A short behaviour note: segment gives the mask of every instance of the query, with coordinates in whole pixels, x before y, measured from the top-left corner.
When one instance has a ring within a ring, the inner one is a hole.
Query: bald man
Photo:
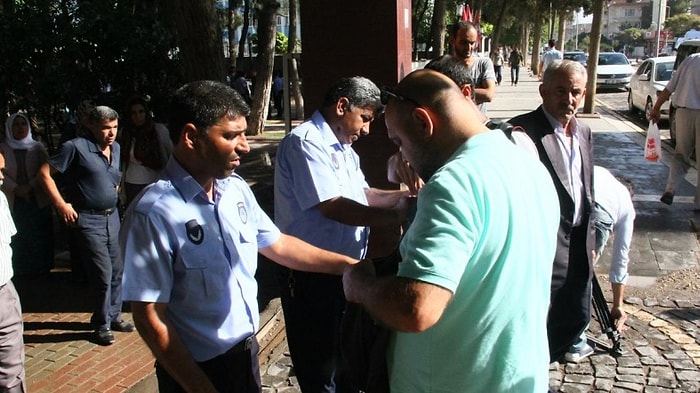
[[[370,261],[363,261],[355,268],[345,270],[343,280],[346,300],[362,304],[376,320],[394,330],[387,356],[391,392],[455,391],[462,392],[544,392],[548,383],[548,363],[546,325],[551,267],[558,225],[557,196],[551,178],[535,157],[509,141],[502,131],[489,129],[478,120],[477,109],[466,101],[457,85],[446,76],[433,70],[419,70],[410,74],[393,90],[382,91],[386,106],[385,119],[389,138],[400,147],[404,158],[426,182],[418,195],[417,213],[400,246],[402,259],[396,276],[377,277]]]

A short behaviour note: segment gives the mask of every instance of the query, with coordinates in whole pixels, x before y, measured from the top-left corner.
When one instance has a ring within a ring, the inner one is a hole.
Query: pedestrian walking
[[[519,75],[520,67],[523,62],[523,56],[519,51],[517,47],[514,47],[510,54],[509,58],[509,62],[511,81],[511,86],[517,86],[519,79]]]
[[[700,53],[695,53],[687,57],[680,65],[664,89],[659,95],[649,115],[649,122],[659,123],[661,105],[673,95],[673,104],[676,108],[675,117],[676,142],[673,153],[674,159],[671,164],[664,192],[660,201],[671,206],[674,199],[675,191],[683,180],[691,165],[691,158],[694,152],[700,151]],[[700,212],[700,172],[699,170],[694,197],[694,212]]]

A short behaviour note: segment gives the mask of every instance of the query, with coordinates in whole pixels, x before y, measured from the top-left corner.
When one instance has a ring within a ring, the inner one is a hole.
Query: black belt
[[[252,335],[244,339],[235,345],[228,351],[226,352],[230,353],[234,353],[243,352],[250,350],[255,339],[255,335]]]
[[[115,208],[111,208],[107,209],[79,209],[78,212],[83,214],[98,215],[109,216],[117,209]]]

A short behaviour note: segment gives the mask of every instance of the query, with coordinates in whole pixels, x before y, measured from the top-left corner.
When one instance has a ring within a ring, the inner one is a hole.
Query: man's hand
[[[627,319],[627,316],[624,310],[620,307],[616,307],[614,306],[611,310],[611,317],[615,323],[615,327],[618,331],[623,332],[626,328],[625,323]]]
[[[420,189],[424,185],[423,181],[420,177],[410,165],[408,162],[403,160],[402,157],[401,150],[390,157],[387,164],[388,171],[387,175],[389,181],[396,183],[401,183],[406,184],[411,194],[412,195],[416,195]]]
[[[343,284],[345,296],[347,301],[357,303],[361,303],[361,295],[363,291],[362,284],[364,281],[373,279],[376,275],[373,263],[371,259],[364,259],[358,263],[345,268],[343,274]]]
[[[70,227],[75,226],[77,222],[78,214],[74,209],[70,203],[65,203],[56,207],[60,217],[62,218],[64,223]]]

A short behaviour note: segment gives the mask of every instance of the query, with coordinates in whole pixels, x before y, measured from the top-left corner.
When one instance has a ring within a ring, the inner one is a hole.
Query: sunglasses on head
[[[419,108],[423,106],[413,99],[396,93],[387,87],[380,88],[380,98],[382,105],[387,105],[389,99],[395,99],[401,101],[408,102],[414,105]]]

